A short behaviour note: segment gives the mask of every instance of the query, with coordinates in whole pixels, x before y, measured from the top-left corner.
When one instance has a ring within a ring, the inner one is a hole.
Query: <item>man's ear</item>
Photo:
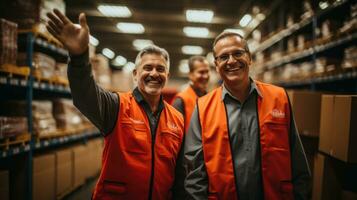
[[[135,68],[132,73],[133,75],[134,81],[137,81],[136,74],[137,76],[137,70]]]

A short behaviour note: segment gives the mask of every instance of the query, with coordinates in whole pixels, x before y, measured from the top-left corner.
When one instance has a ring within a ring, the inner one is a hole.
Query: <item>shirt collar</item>
[[[249,95],[251,95],[255,90],[259,96],[262,97],[263,97],[260,91],[255,82],[255,81],[250,78],[249,77],[250,83],[250,88]],[[223,87],[222,91],[222,95],[221,99],[224,100],[225,96],[228,95],[234,99],[237,100],[228,90],[225,86],[223,82],[222,87]]]
[[[144,96],[143,96],[137,86],[133,91],[133,95],[135,99],[139,104],[143,106],[148,106],[146,107],[150,108],[149,104],[147,102],[144,98]],[[162,108],[163,110],[164,105],[163,98],[161,94],[160,96],[159,104],[158,108],[158,112],[161,112]]]
[[[201,92],[201,91],[194,87],[193,86],[192,82],[191,81],[189,86],[194,90],[194,91],[197,96],[200,97],[205,96],[203,95],[207,94],[206,90],[205,92]]]

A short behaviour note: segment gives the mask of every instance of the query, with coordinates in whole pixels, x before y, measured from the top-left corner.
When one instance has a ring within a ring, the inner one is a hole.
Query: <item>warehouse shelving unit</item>
[[[316,31],[324,20],[337,17],[340,21],[344,16],[349,14],[349,7],[354,1],[346,0],[336,1],[327,8],[317,11],[311,16],[293,24],[274,33],[273,29],[277,27],[268,27],[268,36],[257,46],[251,49],[253,59],[259,53],[273,52],[277,50],[283,54],[277,59],[264,60],[264,62],[253,66],[255,76],[260,77],[267,72],[274,72],[274,70],[283,70],[286,64],[299,64],[303,62],[311,62],[316,68],[316,60],[320,57],[331,57],[335,56],[342,60],[343,50],[346,48],[356,46],[357,40],[357,31],[355,27],[346,32],[339,32],[333,33],[331,37],[325,39],[316,37]],[[356,65],[349,69],[342,69],[337,65],[338,70],[318,75],[314,75],[296,80],[292,79],[283,81],[279,80],[272,80],[272,83],[290,89],[307,89],[315,91],[323,91],[347,93],[357,93],[357,81],[356,77],[357,71]],[[291,37],[299,34],[306,34],[310,36],[303,49],[297,50],[290,52],[286,51],[287,40]],[[285,20],[280,18],[279,27],[285,26]],[[271,22],[268,16],[262,24]],[[282,14],[278,11],[273,14],[281,16],[287,13]],[[286,6],[282,10],[281,12],[286,12]],[[256,28],[261,28],[261,25]],[[337,30],[330,30],[334,32]]]
[[[0,169],[15,170],[25,167],[25,180],[21,183],[17,183],[22,185],[19,187],[24,189],[24,191],[16,191],[16,193],[22,193],[20,198],[32,200],[32,168],[33,156],[35,152],[41,152],[47,150],[52,150],[58,147],[75,143],[85,142],[89,139],[100,136],[98,129],[81,129],[73,135],[73,131],[56,137],[37,137],[33,132],[32,101],[34,98],[45,99],[50,97],[71,98],[70,90],[68,85],[61,84],[54,82],[38,79],[31,73],[33,69],[33,51],[39,51],[48,54],[63,62],[67,60],[68,56],[68,52],[64,49],[47,41],[43,38],[39,37],[33,32],[20,32],[18,37],[19,49],[26,52],[26,60],[28,71],[23,67],[25,73],[12,73],[11,69],[6,71],[2,71],[0,75],[0,92],[2,93],[0,100],[25,100],[28,126],[28,131],[30,137],[17,145],[8,145],[4,148],[0,149]],[[14,183],[9,184],[13,185]]]

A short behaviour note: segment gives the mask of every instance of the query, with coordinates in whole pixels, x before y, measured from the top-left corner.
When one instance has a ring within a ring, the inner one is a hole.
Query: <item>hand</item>
[[[64,15],[58,10],[54,8],[54,11],[50,13],[46,13],[49,18],[48,22],[46,26],[47,30],[56,38],[60,41],[69,52],[70,54],[75,55],[79,55],[84,53],[88,49],[89,37],[89,28],[87,24],[86,18],[84,13],[79,14],[79,18],[80,26],[74,24]]]

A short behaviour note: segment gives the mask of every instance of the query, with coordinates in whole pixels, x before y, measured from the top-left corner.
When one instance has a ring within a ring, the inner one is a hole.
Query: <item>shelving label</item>
[[[25,80],[21,80],[20,83],[21,86],[26,86],[27,85],[27,81]]]
[[[6,77],[0,77],[0,83],[5,84],[6,84],[7,80],[6,82]]]
[[[13,85],[18,85],[18,80],[13,78],[11,79],[10,80],[10,84]]]

